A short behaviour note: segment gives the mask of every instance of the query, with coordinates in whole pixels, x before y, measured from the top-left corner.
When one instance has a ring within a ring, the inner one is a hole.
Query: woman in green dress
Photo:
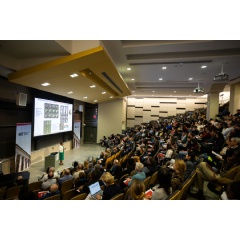
[[[60,163],[58,164],[63,165],[63,162],[62,162],[64,159],[64,147],[62,142],[61,141],[59,148],[59,157]]]

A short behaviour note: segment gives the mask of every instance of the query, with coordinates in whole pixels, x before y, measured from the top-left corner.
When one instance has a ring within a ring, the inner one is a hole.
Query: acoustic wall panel
[[[127,107],[127,118],[135,118],[135,107]]]
[[[143,107],[135,107],[135,116],[143,116]]]

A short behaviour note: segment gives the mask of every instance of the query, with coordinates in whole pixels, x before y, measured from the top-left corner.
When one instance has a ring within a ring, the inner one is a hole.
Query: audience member
[[[52,178],[54,177],[54,174],[51,170],[48,174],[48,176],[47,180],[43,182],[41,187],[43,191],[44,190],[48,189],[52,184],[53,184],[57,183],[57,179]]]
[[[104,183],[105,187],[104,191],[103,189],[103,194],[102,196],[98,195],[95,197],[99,200],[101,199],[104,200],[109,200],[116,195],[120,193],[123,193],[123,191],[119,185],[114,183],[114,176],[113,176],[108,172],[107,172],[103,174],[100,179]]]
[[[147,199],[145,197],[145,186],[143,182],[139,180],[135,179],[136,180],[133,180],[131,185],[130,188],[129,193],[128,200],[143,200]]]
[[[153,187],[152,189],[153,191],[151,200],[164,200],[172,193],[171,182],[171,175],[170,171],[166,168],[159,168],[157,177],[158,181],[157,180],[158,184]]]
[[[58,184],[52,184],[50,187],[50,191],[47,193],[41,196],[42,197],[38,200],[42,200],[56,195],[60,194],[60,190],[59,192],[58,187],[59,189]]]

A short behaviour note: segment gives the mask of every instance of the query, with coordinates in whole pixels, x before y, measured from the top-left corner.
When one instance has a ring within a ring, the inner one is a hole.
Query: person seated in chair
[[[171,172],[166,168],[159,168],[157,177],[158,181],[158,184],[153,187],[152,189],[153,191],[151,200],[164,200],[172,193],[171,182]]]
[[[64,170],[63,175],[58,181],[59,186],[60,185],[64,182],[73,178],[73,176],[72,176],[69,168],[68,168]]]
[[[53,178],[54,176],[54,174],[51,170],[48,174],[48,179],[42,183],[41,189],[44,190],[45,190],[51,186],[53,184],[57,183],[57,180]]]
[[[107,172],[103,174],[100,179],[104,183],[105,187],[104,191],[103,189],[103,194],[102,196],[98,195],[96,196],[97,200],[109,200],[113,197],[118,194],[123,193],[123,191],[119,185],[114,183],[114,176],[113,176],[108,172]]]
[[[41,196],[42,197],[38,200],[42,200],[50,197],[56,195],[60,194],[59,188],[58,184],[53,184],[50,186],[50,190],[49,193],[47,193]]]
[[[133,180],[136,179],[142,181],[146,179],[146,175],[143,171],[144,166],[141,162],[137,162],[135,167],[136,173],[137,174],[134,174],[130,179],[129,177],[125,180],[127,180],[127,186],[130,187],[132,183]]]

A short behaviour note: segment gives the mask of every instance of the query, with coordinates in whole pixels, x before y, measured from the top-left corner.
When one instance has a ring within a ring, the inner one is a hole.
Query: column
[[[211,118],[215,119],[217,114],[219,113],[219,92],[210,92],[208,93],[207,104],[207,108],[206,119],[209,120]]]
[[[230,114],[234,114],[233,115],[237,112],[237,109],[240,109],[240,82],[230,85],[230,97],[229,108]]]

